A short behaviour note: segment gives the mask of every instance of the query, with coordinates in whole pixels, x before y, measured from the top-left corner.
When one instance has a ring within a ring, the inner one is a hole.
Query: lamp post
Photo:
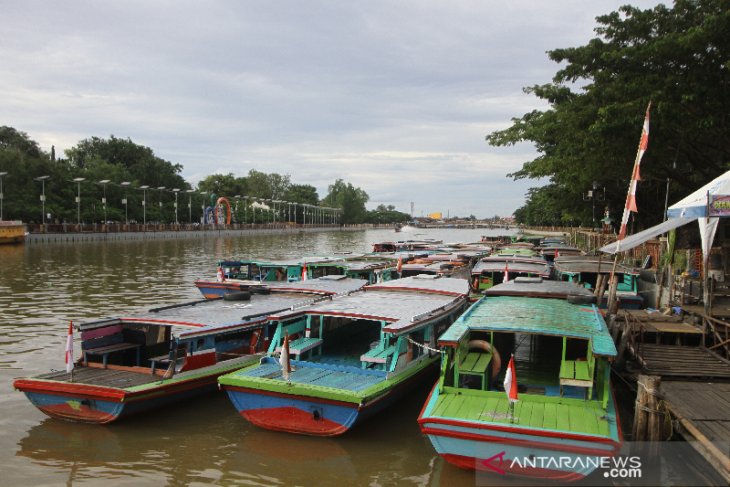
[[[3,177],[7,175],[9,173],[5,172],[0,172],[0,221],[4,220],[3,219],[3,201],[4,197],[3,190]]]
[[[179,224],[178,219],[178,194],[180,190],[179,188],[175,188],[171,190],[174,192],[175,196],[175,201],[174,205],[175,211],[175,224],[177,225]]]
[[[120,185],[125,189],[124,193],[124,197],[122,200],[123,205],[124,203],[125,209],[125,225],[128,225],[128,205],[127,192],[127,188],[131,183],[127,181],[120,183]]]
[[[103,185],[103,195],[102,200],[104,216],[104,225],[106,225],[107,221],[106,202],[107,204],[106,193],[106,185],[111,181],[108,179],[103,179],[105,180],[100,180],[99,183]]]
[[[192,189],[189,189],[185,191],[188,193],[189,197],[188,210],[189,208],[189,223],[192,224],[192,194],[196,191]]]
[[[165,188],[165,186],[160,186],[156,188],[159,190],[159,222],[157,223],[162,223],[163,212],[162,211],[162,203],[161,196],[162,192]]]
[[[143,224],[146,228],[146,190],[150,188],[149,185],[143,185],[138,188],[143,190],[143,200],[142,204],[143,208]]]
[[[592,189],[587,191],[587,192],[584,196],[584,201],[591,200],[592,204],[592,226],[594,229],[596,225],[595,208],[595,201],[605,201],[605,188],[602,188],[602,195],[599,191],[599,186],[597,181],[593,181],[592,185]]]
[[[45,199],[46,201],[45,192],[45,181],[51,177],[48,175],[44,175],[33,179],[37,181],[42,181],[42,193],[40,197],[42,204],[42,218],[41,222],[45,231]]]
[[[80,224],[80,205],[81,201],[80,194],[80,183],[86,179],[86,178],[77,177],[72,180],[77,183],[77,195],[76,199],[77,205],[77,222],[79,226]]]

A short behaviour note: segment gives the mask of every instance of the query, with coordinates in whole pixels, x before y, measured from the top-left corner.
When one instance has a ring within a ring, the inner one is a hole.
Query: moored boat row
[[[436,383],[417,421],[440,455],[462,468],[491,471],[495,454],[511,464],[504,472],[569,480],[583,477],[590,469],[561,468],[551,472],[525,467],[522,459],[537,455],[613,456],[621,442],[607,364],[616,353],[602,316],[595,304],[594,285],[585,287],[574,280],[550,281],[550,264],[540,255],[526,256],[529,247],[503,248],[501,255],[486,256],[483,246],[440,245],[417,258],[412,249],[374,255],[299,259],[290,261],[228,260],[217,263],[222,279],[195,281],[206,300],[161,307],[140,315],[99,320],[78,325],[74,331],[80,335],[81,355],[64,371],[17,379],[14,384],[43,412],[54,418],[91,423],[111,422],[219,388],[225,391],[240,416],[258,427],[288,433],[321,436],[339,436],[389,406],[420,383]],[[548,350],[538,361],[531,351],[536,349]],[[479,300],[467,310],[469,298]],[[513,398],[507,377],[516,390]]]

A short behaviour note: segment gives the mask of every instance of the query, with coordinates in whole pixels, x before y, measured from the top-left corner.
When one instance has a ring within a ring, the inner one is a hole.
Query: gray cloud
[[[583,45],[593,36],[594,16],[612,12],[625,2],[569,0],[559,2],[417,1],[338,2],[334,1],[101,2],[85,1],[54,2],[1,0],[3,15],[0,50],[0,111],[4,116],[0,122],[26,132],[46,149],[66,150],[85,137],[115,135],[152,148],[159,157],[184,165],[183,175],[193,183],[214,171],[244,175],[249,169],[290,174],[294,182],[314,185],[324,197],[328,185],[340,177],[367,191],[373,204],[393,204],[405,212],[412,200],[419,211],[481,216],[506,215],[523,204],[525,191],[540,182],[513,181],[505,176],[535,156],[532,147],[492,148],[483,139],[487,133],[509,126],[511,119],[541,106],[538,99],[522,93],[522,87],[548,82],[558,67],[544,53],[553,48]],[[645,0],[633,3],[647,9],[658,2]]]

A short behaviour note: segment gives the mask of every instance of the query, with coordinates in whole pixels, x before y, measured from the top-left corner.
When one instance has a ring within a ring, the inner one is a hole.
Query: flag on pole
[[[283,377],[285,380],[289,381],[289,375],[291,371],[290,359],[289,354],[289,336],[286,332],[280,354],[279,362],[282,367]]]
[[[69,323],[65,354],[66,372],[70,374],[74,367],[73,356],[73,329],[72,320]]]
[[[618,237],[619,241],[623,239],[626,235],[628,220],[631,212],[638,213],[635,194],[637,183],[640,179],[640,162],[648,146],[651,101],[647,107],[638,149],[635,161],[624,210],[622,218],[621,225]]]
[[[514,355],[512,355],[509,362],[505,375],[504,382],[504,389],[506,393],[511,404],[518,401],[518,391],[515,367],[514,362]]]
[[[402,256],[399,256],[397,263],[397,273],[400,275],[402,272],[402,264],[403,264],[402,260]]]
[[[307,274],[307,270],[306,263],[304,263],[302,267],[302,281],[306,281],[308,278]]]
[[[503,282],[507,282],[509,278],[508,262],[506,260],[505,265],[504,274],[503,278]]]

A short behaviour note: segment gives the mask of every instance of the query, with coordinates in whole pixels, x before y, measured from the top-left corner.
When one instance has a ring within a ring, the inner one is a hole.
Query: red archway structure
[[[231,224],[231,207],[229,201],[224,197],[219,197],[216,203],[216,209],[213,213],[215,225],[219,224],[218,223],[218,213],[217,208],[224,204],[225,204],[226,208],[226,224]]]

